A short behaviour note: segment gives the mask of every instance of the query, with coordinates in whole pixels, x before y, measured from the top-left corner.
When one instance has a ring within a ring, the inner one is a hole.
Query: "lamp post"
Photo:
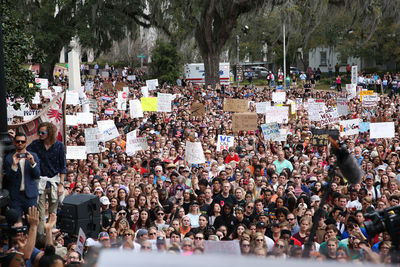
[[[283,76],[284,90],[288,89],[286,87],[286,41],[285,34],[286,36],[285,31],[285,23],[283,23],[283,74],[284,78]]]

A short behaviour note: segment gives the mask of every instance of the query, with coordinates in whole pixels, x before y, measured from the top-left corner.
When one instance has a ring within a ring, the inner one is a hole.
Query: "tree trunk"
[[[211,85],[214,89],[217,82],[218,84],[219,82],[219,53],[217,54],[211,53],[213,52],[208,52],[207,54],[203,55],[204,62],[205,76],[205,84],[206,86]]]
[[[59,53],[56,55],[48,55],[44,63],[40,64],[40,72],[39,77],[42,78],[47,78],[50,82],[54,81],[53,71],[55,66],[58,61]]]

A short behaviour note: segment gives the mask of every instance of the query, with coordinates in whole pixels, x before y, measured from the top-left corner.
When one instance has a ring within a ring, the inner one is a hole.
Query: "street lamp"
[[[240,42],[240,38],[239,35],[236,35],[236,78],[237,88],[239,88],[239,72],[242,72],[242,68],[239,65],[239,54],[240,50],[239,46]],[[248,25],[244,25],[241,30],[244,34],[247,34],[249,30],[249,29]]]

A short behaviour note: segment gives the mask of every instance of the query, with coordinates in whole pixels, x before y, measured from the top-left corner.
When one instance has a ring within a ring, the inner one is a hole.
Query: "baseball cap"
[[[316,177],[315,176],[311,176],[308,180],[310,182],[314,182],[318,181]]]
[[[377,151],[375,150],[370,153],[371,158],[375,158],[380,156],[379,155]]]
[[[372,174],[367,174],[365,178],[366,179],[373,179],[374,178]]]
[[[158,245],[165,244],[165,240],[163,236],[158,236],[156,241],[156,245]]]
[[[101,204],[104,205],[109,205],[110,203],[110,202],[107,196],[102,196],[100,199]]]
[[[106,232],[100,232],[98,237],[99,241],[108,240],[110,239],[108,233]]]
[[[313,195],[311,198],[311,202],[313,202],[320,201],[320,197],[317,195]]]
[[[141,229],[137,232],[136,237],[139,238],[144,235],[147,234],[148,234],[148,230],[143,228]]]
[[[378,172],[379,170],[386,171],[386,167],[383,165],[379,165],[377,168]]]
[[[266,228],[266,224],[263,222],[258,222],[256,225],[256,227],[261,228]]]

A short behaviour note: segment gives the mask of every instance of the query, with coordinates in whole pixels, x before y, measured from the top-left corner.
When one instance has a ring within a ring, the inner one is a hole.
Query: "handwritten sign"
[[[25,110],[23,111],[24,115],[23,114],[24,121],[28,121],[31,120],[40,113],[41,110],[37,109],[38,110],[32,110],[28,109],[30,110]]]
[[[320,112],[325,112],[326,108],[325,102],[320,100],[313,100],[309,99],[308,104],[308,109],[309,117],[311,121],[319,121],[320,119]]]
[[[77,92],[67,91],[66,94],[66,104],[69,105],[76,105],[80,104],[79,95],[79,93]]]
[[[359,127],[360,119],[351,119],[353,120],[348,120],[340,121],[340,136],[346,136],[355,135],[359,134]]]
[[[339,122],[339,116],[337,112],[337,109],[331,107],[325,111],[321,111],[319,112],[320,120],[319,120],[322,126],[328,125],[330,124],[334,124]]]
[[[143,86],[145,87],[141,87],[141,92],[143,97],[149,97],[149,90],[147,86]]]
[[[190,164],[200,164],[205,163],[205,159],[203,149],[201,143],[202,142],[194,142],[186,141],[186,145],[185,156],[186,161]]]
[[[32,104],[40,104],[41,102],[40,96],[40,92],[35,92],[35,95],[33,99],[32,100]]]
[[[157,98],[155,97],[143,97],[141,98],[141,102],[142,110],[145,111],[157,111]]]
[[[242,99],[235,99],[225,98],[224,105],[224,111],[231,112],[241,112],[241,113],[249,111],[248,110],[248,100]]]
[[[331,136],[334,140],[338,140],[339,138],[339,132],[338,130],[318,129],[313,128],[312,131],[313,136],[311,142],[312,145],[317,146],[327,146],[329,142],[329,141],[328,137]]]
[[[40,89],[48,89],[48,79],[40,78],[35,78],[35,83],[39,84],[40,85]]]
[[[229,148],[234,146],[234,136],[232,136],[218,135],[217,147],[217,151],[221,152],[222,151],[226,149],[227,151]]]
[[[158,80],[159,79],[153,79],[151,80],[146,80],[146,85],[149,91],[150,90],[156,90],[159,85]]]
[[[360,101],[363,101],[363,96],[372,95],[374,95],[374,91],[372,90],[362,90],[364,91],[360,91]]]
[[[348,93],[347,99],[352,99],[356,97],[357,97],[357,91],[356,84],[346,84],[346,89],[347,95]]]
[[[284,103],[286,100],[286,92],[273,92],[272,95],[272,101],[275,103]]]
[[[255,113],[234,113],[232,116],[232,129],[234,132],[243,131],[252,131],[257,130],[257,114]]]
[[[129,101],[130,113],[130,117],[133,118],[139,118],[143,117],[143,110],[141,105],[140,100],[136,99]]]
[[[394,122],[380,122],[378,123],[370,123],[370,138],[394,138],[395,134],[395,131]]]
[[[136,137],[136,131],[132,131],[127,134],[127,138],[126,151],[128,155],[128,156],[132,156],[138,151],[150,149],[149,148],[147,143],[147,139],[143,137]]]
[[[283,124],[288,122],[289,107],[287,106],[270,106],[272,107],[267,107],[267,109],[265,115],[265,123],[270,123],[275,122]]]
[[[78,124],[77,116],[75,115],[66,115],[65,117],[66,121],[66,125],[71,126],[77,126]]]
[[[348,113],[348,102],[346,98],[338,98],[337,101],[337,111],[339,116],[346,116]]]
[[[78,112],[76,113],[78,124],[93,124],[93,114],[89,112]]]
[[[88,154],[93,153],[100,153],[99,146],[99,142],[103,141],[103,135],[98,128],[85,128],[85,143],[86,149]]]
[[[108,141],[117,138],[119,135],[118,129],[117,129],[113,120],[103,120],[97,122],[99,130],[103,135],[103,136],[104,141]]]
[[[66,149],[66,159],[86,159],[86,146],[67,146]]]
[[[363,95],[362,100],[362,106],[365,107],[375,107],[377,106],[378,98],[377,94],[373,94],[371,95]]]
[[[275,123],[262,124],[261,126],[264,137],[264,138],[266,141],[271,139],[279,137],[280,133],[279,128],[280,130],[278,123],[274,122]]]
[[[158,93],[157,96],[157,111],[160,112],[171,112],[171,106],[172,98],[172,94]]]
[[[271,106],[271,103],[269,102],[257,102],[259,103],[255,103],[256,109],[256,113],[259,114],[265,114],[267,109],[267,108]]]

